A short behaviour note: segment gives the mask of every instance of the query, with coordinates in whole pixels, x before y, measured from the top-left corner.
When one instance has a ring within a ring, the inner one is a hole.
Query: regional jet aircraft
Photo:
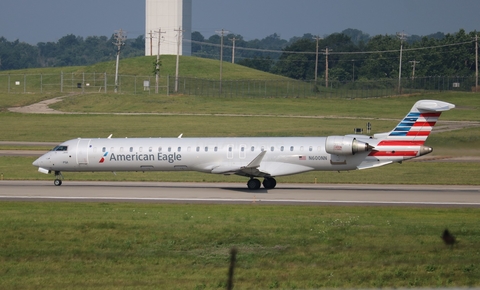
[[[97,139],[83,138],[69,140],[59,145],[33,162],[40,172],[47,174],[54,172],[56,186],[62,185],[62,172],[139,171],[195,171],[207,173],[244,176],[249,178],[247,185],[249,189],[255,190],[260,188],[273,189],[276,185],[275,177],[313,171],[341,171],[373,168],[410,159],[431,153],[433,148],[423,145],[442,112],[452,109],[456,105],[436,100],[419,100],[405,117],[392,131],[373,135],[354,135],[319,137],[266,137],[212,138],[176,138],[104,138]],[[264,178],[262,182],[257,178]]]

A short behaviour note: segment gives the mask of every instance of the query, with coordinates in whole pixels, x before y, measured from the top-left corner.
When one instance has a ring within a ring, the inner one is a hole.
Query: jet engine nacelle
[[[326,138],[325,144],[325,148],[326,152],[330,154],[341,155],[353,155],[358,152],[367,152],[374,148],[370,145],[361,141],[356,140],[356,138],[347,136],[330,136]]]

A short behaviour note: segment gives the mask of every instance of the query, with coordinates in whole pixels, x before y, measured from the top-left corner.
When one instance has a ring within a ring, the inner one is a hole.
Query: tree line
[[[470,76],[475,74],[475,37],[479,34],[475,31],[468,33],[462,29],[452,34],[437,33],[426,36],[409,36],[403,39],[393,35],[381,35],[371,36],[355,29],[348,29],[339,33],[335,33],[322,38],[307,33],[300,37],[294,37],[289,40],[282,39],[279,34],[272,34],[262,39],[246,40],[239,34],[224,34],[223,61],[231,61],[234,57],[235,63],[268,72],[302,80],[314,80],[316,65],[318,78],[323,78],[326,73],[326,60],[328,56],[328,69],[329,79],[343,81],[370,79],[397,78],[399,71],[400,49],[402,47],[402,76],[413,76],[419,77],[432,76]],[[0,71],[26,68],[88,65],[115,59],[116,47],[112,44],[115,40],[113,35],[109,38],[105,36],[91,36],[85,38],[73,35],[67,35],[55,42],[41,42],[36,45],[31,45],[16,40],[11,42],[0,36]],[[216,34],[206,38],[200,32],[193,32],[191,36],[192,46],[192,55],[205,58],[220,59],[220,50],[221,36]],[[146,38],[142,35],[134,39],[128,39],[122,49],[122,58],[144,55]]]
[[[113,34],[110,38],[103,36],[90,36],[85,38],[71,34],[61,38],[56,42],[40,42],[36,45],[31,45],[18,40],[10,41],[0,36],[0,71],[5,70],[11,70],[29,68],[76,66],[82,66],[115,59],[117,51],[117,47],[112,44],[116,41]],[[130,39],[126,40],[125,45],[122,49],[122,57],[131,57],[144,55],[144,37],[140,36],[134,39]]]
[[[235,63],[300,80],[314,80],[316,61],[318,56],[317,70],[318,78],[324,78],[326,73],[326,60],[328,48],[328,78],[332,80],[345,81],[364,79],[383,79],[398,78],[400,61],[400,51],[402,47],[402,77],[416,77],[449,76],[471,76],[475,74],[475,38],[479,34],[475,32],[467,33],[462,29],[452,34],[437,33],[426,36],[413,35],[402,39],[396,35],[378,35],[371,37],[359,30],[349,29],[336,33],[320,38],[311,34],[306,34],[301,37],[295,37],[287,41],[274,34],[261,40],[246,41],[239,35],[226,35],[224,40],[225,46],[223,56],[224,61],[230,61],[233,48],[232,39],[235,39]],[[207,39],[202,38],[199,33],[193,33],[192,38],[192,54],[198,56],[219,59],[219,51],[220,35],[214,35]],[[317,56],[317,39],[319,51]]]

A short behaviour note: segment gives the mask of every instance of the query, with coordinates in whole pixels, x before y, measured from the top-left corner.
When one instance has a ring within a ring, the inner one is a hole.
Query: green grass
[[[59,203],[1,202],[0,207],[0,225],[2,229],[0,253],[0,283],[3,289],[90,289],[225,289],[230,249],[235,246],[238,250],[235,274],[235,289],[298,289],[331,288],[471,287],[480,285],[480,240],[479,213],[477,209],[437,208],[268,206],[250,205],[204,205],[101,203]],[[447,227],[460,242],[452,249],[444,245],[439,237]]]
[[[304,116],[335,116],[369,118],[392,118],[398,120],[404,116],[416,101],[423,99],[437,99],[453,103],[458,107],[443,115],[441,119],[458,120],[480,121],[480,115],[478,111],[480,107],[480,99],[469,93],[433,93],[410,96],[393,97],[376,99],[349,99],[327,98],[232,98],[189,96],[170,96],[152,95],[142,96],[102,94],[74,95],[61,102],[51,106],[59,111],[71,112],[110,113],[114,112],[123,113],[180,113],[203,114],[234,114],[257,115]]]
[[[475,162],[415,162],[409,161],[402,164],[396,164],[368,170],[341,172],[312,172],[276,178],[279,184],[284,183],[317,183],[321,184],[330,183],[353,184],[434,184],[457,185],[480,185],[480,166]],[[76,173],[64,172],[65,182],[73,180],[116,181],[162,181],[185,182],[237,182],[246,183],[247,178],[238,176],[227,176],[186,171],[187,172],[116,172],[116,176],[110,172],[102,173]],[[34,157],[14,157],[2,156],[0,160],[0,172],[5,180],[53,180],[54,176],[39,173],[32,163],[35,159]]]
[[[91,95],[71,97],[59,105],[60,109],[79,110],[80,106],[93,106],[97,111],[143,112],[148,111],[181,113],[194,115],[171,116],[153,115],[121,115],[99,114],[48,115],[1,113],[0,139],[7,141],[37,141],[60,142],[79,137],[105,137],[111,134],[115,137],[175,137],[182,133],[184,137],[223,136],[319,136],[351,134],[355,127],[364,127],[367,121],[372,124],[373,133],[390,131],[408,111],[416,100],[424,98],[441,99],[456,104],[457,108],[443,114],[441,120],[463,121],[479,121],[480,98],[474,98],[473,94],[444,93],[433,95],[370,99],[341,100],[335,99],[238,99],[187,97],[167,97],[157,99],[134,98],[123,95],[98,95],[96,99]],[[388,166],[372,170],[343,173],[317,172],[279,178],[279,182],[314,182],[316,177],[318,183],[349,183],[478,184],[479,168],[475,163],[408,163],[401,165]],[[436,149],[431,156],[480,156],[480,127],[476,127],[434,134],[428,138],[427,145]],[[66,174],[67,180],[113,180],[207,181],[218,182],[222,181],[245,182],[245,178],[191,173],[118,173],[118,177],[108,173],[92,174],[86,173]],[[37,173],[31,164],[33,158],[18,158],[2,157],[0,165],[5,179],[51,179],[53,177]],[[214,116],[218,114],[247,114],[247,116]],[[9,145],[7,149],[25,149],[20,146],[15,148]],[[154,108],[163,106],[163,111]],[[451,174],[453,167],[456,174]]]
[[[443,208],[300,206],[139,204],[123,203],[0,202],[0,283],[2,289],[119,289],[225,289],[230,247],[238,248],[235,289],[382,288],[463,287],[480,287],[480,242],[479,213],[477,209]],[[38,115],[6,113],[8,107],[25,105],[54,97],[59,94],[22,94],[0,93],[0,141],[61,141],[78,137],[105,137],[113,133],[115,137],[175,137],[182,133],[187,137],[206,136],[315,136],[348,134],[356,127],[364,127],[367,120],[373,124],[373,133],[388,131],[406,114],[416,100],[427,98],[444,100],[456,104],[457,108],[442,115],[441,120],[460,121],[480,121],[480,99],[469,93],[445,93],[373,99],[287,98],[213,98],[182,96],[169,97],[161,95],[93,94],[70,96],[54,107],[65,111],[99,113],[121,112],[207,114],[207,116],[127,116],[92,114],[88,115]],[[316,172],[278,178],[279,183],[294,182],[345,183],[446,184],[479,184],[480,167],[475,163],[406,162],[371,170],[347,172]],[[245,182],[245,178],[193,173],[120,173],[115,176],[110,173],[65,173],[66,180],[97,180]],[[433,134],[426,144],[435,147],[435,154],[479,156],[479,127]],[[35,157],[0,157],[0,172],[3,179],[32,179],[53,180],[52,176],[38,173],[31,163]],[[182,75],[218,79],[218,62],[181,61]],[[55,68],[9,72],[20,74],[49,74],[91,72],[114,72],[114,61],[85,68]],[[136,75],[150,75],[152,58],[144,57],[121,61],[120,73]],[[224,79],[269,79],[276,77],[224,64]],[[439,237],[446,227],[461,241],[452,249],[445,247]],[[172,60],[163,59],[162,74],[173,74]],[[212,114],[243,114],[248,116],[219,117]],[[339,116],[351,119],[315,118],[319,116]]]

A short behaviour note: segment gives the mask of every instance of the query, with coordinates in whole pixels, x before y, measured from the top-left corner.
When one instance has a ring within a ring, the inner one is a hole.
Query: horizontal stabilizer
[[[365,161],[358,165],[357,168],[359,170],[374,168],[379,167],[386,165],[394,163],[391,161],[375,162]]]
[[[417,102],[413,107],[420,111],[439,112],[447,111],[451,109],[455,108],[455,105],[445,102],[436,100],[422,100]]]

